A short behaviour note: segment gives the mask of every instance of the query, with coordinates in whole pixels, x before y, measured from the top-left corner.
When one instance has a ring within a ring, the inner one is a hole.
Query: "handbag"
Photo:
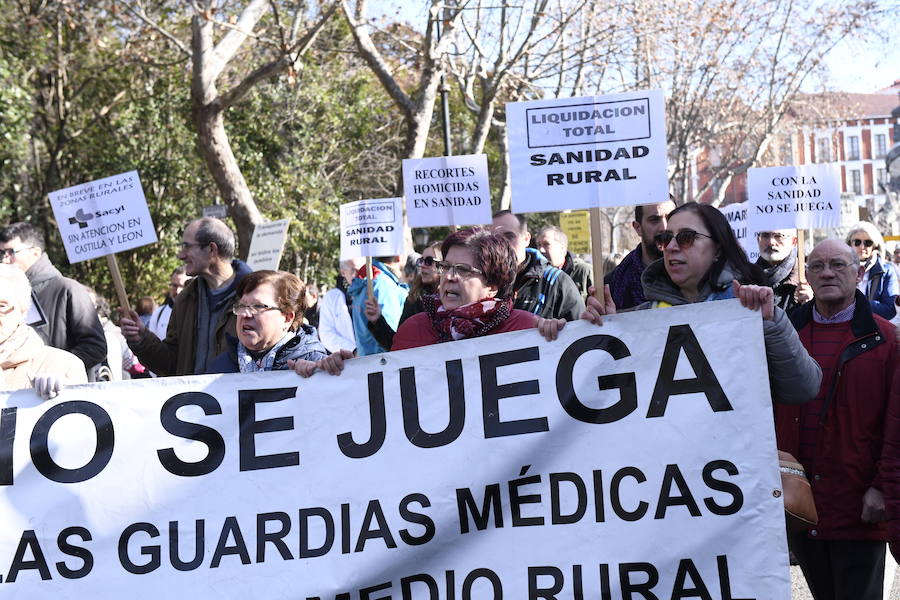
[[[785,509],[787,526],[789,531],[802,531],[810,529],[817,525],[818,517],[810,483],[807,478],[803,467],[791,453],[778,450],[778,454],[784,505]]]

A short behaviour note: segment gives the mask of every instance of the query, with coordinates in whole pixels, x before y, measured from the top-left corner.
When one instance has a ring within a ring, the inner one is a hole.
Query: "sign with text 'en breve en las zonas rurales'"
[[[725,216],[737,240],[747,255],[750,262],[755,262],[759,257],[759,248],[756,239],[756,232],[751,230],[749,226],[748,205],[746,202],[741,202],[718,207],[719,211]]]
[[[512,189],[512,208],[517,213],[657,203],[668,198],[666,135],[664,120],[664,97],[659,89],[638,92],[601,96],[555,99],[508,103],[506,107]]]
[[[840,174],[836,164],[816,164],[814,165],[788,166],[748,169],[748,207],[749,225],[754,232],[788,229],[832,228],[841,226]]]
[[[283,219],[269,222],[257,224],[254,229],[246,262],[253,271],[266,270],[278,270],[287,236],[290,223],[290,219]]]
[[[359,257],[399,256],[403,254],[404,243],[403,234],[402,198],[384,198],[380,199],[367,199],[341,204],[340,210],[341,260]]]
[[[406,202],[408,223],[410,227],[454,226],[463,225],[481,225],[491,223],[491,207],[486,154],[461,155],[415,159],[405,159],[402,164],[404,195]]]
[[[146,202],[137,171],[132,171],[56,191],[48,195],[70,264],[116,253],[157,242],[157,237]]]
[[[290,371],[150,379],[66,387],[54,400],[42,401],[32,390],[0,395],[0,598],[102,599],[431,600],[706,598],[712,600],[787,599],[790,591],[784,517],[760,315],[733,299],[608,316],[600,328],[584,321],[569,323],[552,343],[532,329],[348,360],[339,377],[320,372],[305,380]]]

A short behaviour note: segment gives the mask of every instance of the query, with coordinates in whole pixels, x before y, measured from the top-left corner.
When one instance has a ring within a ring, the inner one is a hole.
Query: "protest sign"
[[[228,214],[228,205],[220,204],[211,205],[202,207],[202,217],[209,217],[221,219],[227,218]]]
[[[394,256],[403,254],[403,227],[401,198],[383,198],[381,199],[368,199],[342,204],[340,208],[341,248],[341,260],[359,257]]]
[[[70,263],[75,263],[155,243],[157,238],[138,175],[137,170],[124,173],[49,193],[50,203],[54,213]]]
[[[759,257],[759,247],[755,235],[756,231],[750,231],[748,227],[747,203],[733,203],[726,206],[721,206],[717,208],[724,214],[737,240],[749,258],[750,262],[755,262]]]
[[[664,115],[664,98],[660,89],[622,94],[506,103],[513,209],[518,213],[656,203],[668,198],[667,162]]]
[[[320,373],[307,380],[286,372],[156,379],[66,388],[56,400],[42,402],[31,390],[0,396],[0,588],[11,598],[355,599],[360,598],[454,599],[619,597],[789,598],[789,584],[783,513],[768,386],[747,383],[768,381],[759,314],[725,301],[608,316],[600,328],[584,322],[569,323],[554,343],[529,330],[350,360],[339,378]]]
[[[247,263],[253,271],[263,270],[278,270],[291,219],[282,219],[256,225],[251,240]]]
[[[756,232],[795,228],[802,229],[839,227],[841,222],[840,177],[837,166],[833,164],[807,165],[749,169],[748,178],[748,210],[751,229]]]
[[[408,223],[410,227],[453,226],[469,224],[487,224],[491,222],[491,207],[486,154],[476,154],[403,160],[402,167]]]
[[[578,254],[587,254],[591,253],[590,217],[588,211],[575,211],[560,213],[559,218],[560,224],[560,228],[566,235],[568,239],[568,250],[573,253]]]

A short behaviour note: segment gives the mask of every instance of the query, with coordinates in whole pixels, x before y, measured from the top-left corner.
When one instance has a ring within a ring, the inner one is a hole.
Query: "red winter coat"
[[[423,312],[409,317],[400,327],[394,337],[391,351],[420,347],[439,343],[438,335],[433,326],[429,315]],[[537,320],[535,315],[522,310],[513,309],[507,319],[489,333],[493,334],[535,328]]]
[[[812,487],[820,523],[809,534],[815,539],[842,540],[888,540],[887,523],[872,524],[861,522],[862,498],[868,488],[873,487],[884,491],[883,480],[900,480],[900,444],[886,444],[885,429],[900,427],[900,399],[891,390],[898,359],[894,326],[872,312],[866,299],[858,291],[855,312],[851,324],[853,339],[842,348],[833,380],[823,380],[821,385],[830,391],[825,400],[824,417],[814,464],[803,464]],[[777,447],[796,456],[800,454],[800,417],[804,409],[803,405],[775,405]],[[807,349],[811,348],[812,301],[797,309],[791,316],[803,344]]]

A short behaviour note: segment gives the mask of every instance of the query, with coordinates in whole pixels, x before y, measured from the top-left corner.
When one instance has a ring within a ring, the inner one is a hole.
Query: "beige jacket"
[[[36,376],[57,376],[63,385],[87,383],[87,378],[83,362],[73,354],[46,345],[35,331],[29,327],[22,325],[26,331],[20,335],[16,335],[0,345],[0,390],[7,391],[30,388]],[[16,347],[2,347],[12,342]]]

